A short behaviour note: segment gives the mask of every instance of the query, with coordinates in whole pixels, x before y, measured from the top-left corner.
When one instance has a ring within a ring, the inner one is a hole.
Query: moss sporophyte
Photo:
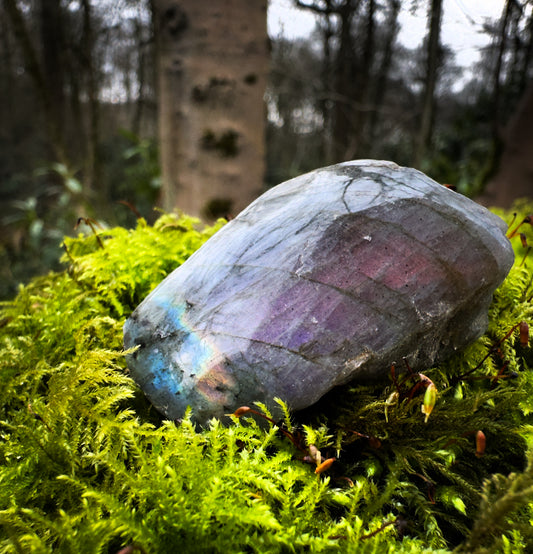
[[[21,289],[15,299],[2,305],[0,324],[0,552],[116,553],[127,547],[132,552],[354,552],[358,553],[533,552],[533,457],[532,452],[533,356],[526,327],[533,325],[533,280],[531,252],[526,255],[519,234],[511,239],[518,260],[490,305],[488,333],[440,366],[423,369],[423,377],[405,370],[380,385],[345,386],[332,392],[307,411],[291,413],[282,400],[277,400],[283,416],[277,419],[263,404],[248,406],[272,421],[244,412],[194,425],[190,409],[180,421],[165,420],[152,408],[127,372],[122,345],[122,325],[137,304],[171,271],[185,260],[224,223],[206,229],[189,217],[165,214],[151,227],[140,219],[135,230],[116,228],[67,240],[66,270],[35,279]],[[533,207],[520,204],[515,210],[523,220]],[[520,229],[531,244],[530,225]],[[510,222],[513,213],[498,212]],[[439,391],[435,398],[429,382]]]

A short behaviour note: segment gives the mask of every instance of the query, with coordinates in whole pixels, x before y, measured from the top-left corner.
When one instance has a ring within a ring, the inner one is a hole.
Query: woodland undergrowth
[[[165,213],[151,226],[141,219],[133,231],[117,228],[64,239],[66,271],[38,278],[20,289],[15,299],[2,305],[0,324],[0,553],[64,553],[279,552],[431,553],[444,552],[533,552],[533,355],[526,336],[526,325],[533,326],[533,256],[526,254],[525,240],[533,243],[531,228],[527,223],[512,241],[516,251],[516,265],[494,296],[487,333],[459,355],[419,376],[403,368],[383,386],[358,386],[339,389],[305,412],[291,414],[279,398],[286,417],[277,423],[252,415],[253,410],[269,418],[267,407],[258,404],[200,429],[193,424],[190,411],[181,421],[166,421],[152,408],[128,374],[122,348],[122,324],[151,289],[198,248],[223,222],[204,228],[193,218]],[[500,213],[514,228],[533,208],[520,204],[515,222],[511,213]]]

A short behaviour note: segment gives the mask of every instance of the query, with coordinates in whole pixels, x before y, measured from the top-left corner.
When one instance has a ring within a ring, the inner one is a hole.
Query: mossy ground
[[[251,416],[210,422],[206,429],[195,428],[188,415],[180,422],[162,421],[128,375],[122,348],[122,323],[144,296],[223,224],[198,231],[198,221],[166,214],[150,227],[141,219],[133,232],[118,228],[64,241],[66,270],[33,280],[12,301],[4,304],[0,319],[0,552],[115,553],[126,547],[129,552],[379,552],[533,552],[533,465],[531,416],[533,412],[533,357],[530,347],[519,344],[520,321],[533,325],[533,277],[531,256],[520,265],[525,250],[516,239],[517,264],[496,294],[490,312],[490,325],[486,335],[447,363],[424,372],[439,391],[427,423],[423,414],[424,388],[414,390],[421,377],[379,387],[346,387],[304,413],[288,415],[278,426],[259,426]],[[327,470],[315,474],[317,451],[325,458],[337,459]],[[483,431],[487,445],[483,453],[478,431]],[[520,218],[532,207],[520,206]]]

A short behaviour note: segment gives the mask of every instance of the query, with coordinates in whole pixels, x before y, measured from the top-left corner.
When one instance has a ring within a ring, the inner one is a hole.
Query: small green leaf
[[[464,515],[466,515],[466,507],[463,501],[460,497],[456,496],[455,496],[451,498],[451,501],[456,510],[463,514]]]

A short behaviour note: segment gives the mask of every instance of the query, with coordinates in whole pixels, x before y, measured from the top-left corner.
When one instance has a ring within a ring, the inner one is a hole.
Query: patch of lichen
[[[0,552],[115,552],[130,544],[140,552],[304,552],[445,552],[454,546],[466,552],[528,552],[532,547],[533,471],[529,447],[533,436],[529,426],[533,403],[530,348],[519,346],[518,328],[504,338],[521,320],[533,324],[531,260],[514,269],[495,296],[487,334],[463,353],[442,366],[423,373],[435,383],[439,393],[427,423],[422,412],[424,389],[415,390],[419,377],[383,387],[351,387],[335,392],[335,404],[321,402],[311,413],[293,414],[282,435],[274,425],[263,429],[251,418],[228,418],[198,430],[187,417],[181,422],[161,421],[128,375],[121,346],[123,321],[146,294],[199,247],[221,224],[202,230],[192,218],[164,215],[151,227],[141,220],[133,232],[119,228],[65,241],[67,271],[35,279],[1,309],[0,326]],[[338,458],[327,471],[317,474],[305,460],[313,443],[325,457]],[[474,439],[479,429],[486,435],[486,448],[481,456]],[[518,239],[516,246],[519,260],[522,247]]]

